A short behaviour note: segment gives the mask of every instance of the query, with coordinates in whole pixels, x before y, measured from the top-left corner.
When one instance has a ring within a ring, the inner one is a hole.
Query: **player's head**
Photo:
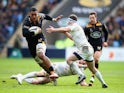
[[[94,24],[97,22],[97,14],[94,10],[93,12],[90,12],[89,15],[90,22]]]
[[[73,24],[73,23],[77,22],[77,16],[74,14],[70,14],[72,15],[69,15],[67,23],[69,24]]]
[[[32,7],[30,10],[29,15],[32,22],[33,20],[33,22],[37,20],[37,16],[38,12],[36,8]]]

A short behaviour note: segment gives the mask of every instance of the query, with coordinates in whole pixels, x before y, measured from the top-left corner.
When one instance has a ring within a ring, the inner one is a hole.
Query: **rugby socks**
[[[81,71],[78,66],[76,62],[72,62],[70,65],[72,71],[76,72],[80,77],[81,75],[85,77],[84,72]]]
[[[34,78],[28,78],[23,80],[27,81],[25,82],[32,84],[32,82]]]
[[[95,63],[95,66],[98,70],[99,64],[99,63]]]
[[[98,70],[99,64],[99,63],[95,63],[95,66]],[[91,78],[95,78],[94,73],[91,77]],[[92,83],[93,83],[92,79],[91,82]]]
[[[99,80],[102,84],[106,84],[102,77],[101,73],[98,71],[95,73],[95,75]]]
[[[35,74],[38,72],[30,72],[24,75],[23,76],[22,78],[24,79],[34,77],[38,76]]]
[[[50,74],[51,74],[55,73],[54,68],[52,66],[49,68]]]

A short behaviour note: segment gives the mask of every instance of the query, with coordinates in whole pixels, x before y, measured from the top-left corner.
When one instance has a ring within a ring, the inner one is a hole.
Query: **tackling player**
[[[89,43],[91,44],[94,50],[94,56],[95,66],[98,70],[99,66],[99,62],[98,64],[101,55],[102,53],[102,49],[103,45],[105,47],[109,46],[108,45],[107,41],[108,37],[108,33],[107,29],[105,25],[98,21],[97,20],[97,13],[95,12],[91,12],[89,15],[89,19],[90,21],[86,26],[84,29],[85,33],[88,38]],[[91,85],[94,81],[94,75],[92,75],[92,77],[90,79]],[[104,37],[104,41],[103,39]]]
[[[49,75],[45,72],[47,71],[42,70],[38,72],[33,71],[35,72],[30,72],[24,75],[20,74],[14,75],[11,76],[11,79],[16,79],[17,81],[21,81],[19,80],[23,81],[23,80],[31,84],[45,84],[51,82],[50,78],[49,80]],[[75,75],[76,74],[70,67],[66,62],[55,62],[57,63],[53,63],[53,67],[55,68],[55,72],[60,76],[58,77],[66,76]],[[86,65],[82,65],[82,63],[76,62],[78,63],[74,63],[78,65],[81,71],[82,71],[88,66]],[[82,86],[88,86],[88,85],[85,81],[84,79],[80,84]]]
[[[93,58],[94,60],[93,55],[94,52],[92,47],[87,40],[87,39],[83,30],[81,26],[76,23],[77,21],[77,16],[73,14],[71,14],[68,18],[68,26],[64,27],[55,28],[51,26],[50,27],[46,29],[48,33],[56,32],[60,32],[64,33],[67,37],[74,41],[75,44],[79,51],[74,53],[71,55],[70,56],[67,60],[67,62],[74,71],[75,69],[75,72],[79,73],[79,71],[78,67],[76,67],[73,63],[74,61],[82,59],[85,60],[88,67],[92,73],[96,75],[96,76],[100,81],[102,85],[102,88],[106,88],[108,87],[102,77],[101,73],[95,68]],[[85,75],[80,73],[80,76],[77,82],[75,83],[78,84],[81,82],[81,81],[85,79]]]
[[[29,50],[31,54],[35,60],[46,72],[50,74],[51,79],[58,78],[58,75],[54,73],[54,70],[52,66],[49,58],[45,55],[46,49],[46,42],[44,36],[42,32],[42,22],[44,19],[52,21],[56,21],[55,22],[59,20],[62,16],[59,16],[55,18],[51,18],[51,17],[47,15],[42,13],[38,13],[37,9],[35,8],[31,8],[29,13],[27,17],[25,18],[22,28],[23,35],[26,39],[28,44]],[[33,26],[38,26],[40,29],[36,31],[31,32],[30,33],[29,28]],[[19,83],[21,84],[21,80]]]

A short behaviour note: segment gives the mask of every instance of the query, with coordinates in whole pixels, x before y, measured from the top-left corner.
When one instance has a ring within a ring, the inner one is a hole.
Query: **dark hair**
[[[97,13],[94,11],[93,11],[88,14],[90,15],[95,15],[97,18]]]
[[[30,7],[30,12],[33,11],[37,11],[37,9],[33,7],[31,9]]]
[[[68,17],[70,18],[76,21],[77,21],[77,16],[74,14],[72,14]]]

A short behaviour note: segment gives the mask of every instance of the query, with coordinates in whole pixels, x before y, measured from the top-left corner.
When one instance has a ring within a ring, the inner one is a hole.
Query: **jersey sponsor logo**
[[[94,31],[96,32],[93,32],[89,35],[93,38],[100,38],[101,37],[101,33],[98,31]]]

